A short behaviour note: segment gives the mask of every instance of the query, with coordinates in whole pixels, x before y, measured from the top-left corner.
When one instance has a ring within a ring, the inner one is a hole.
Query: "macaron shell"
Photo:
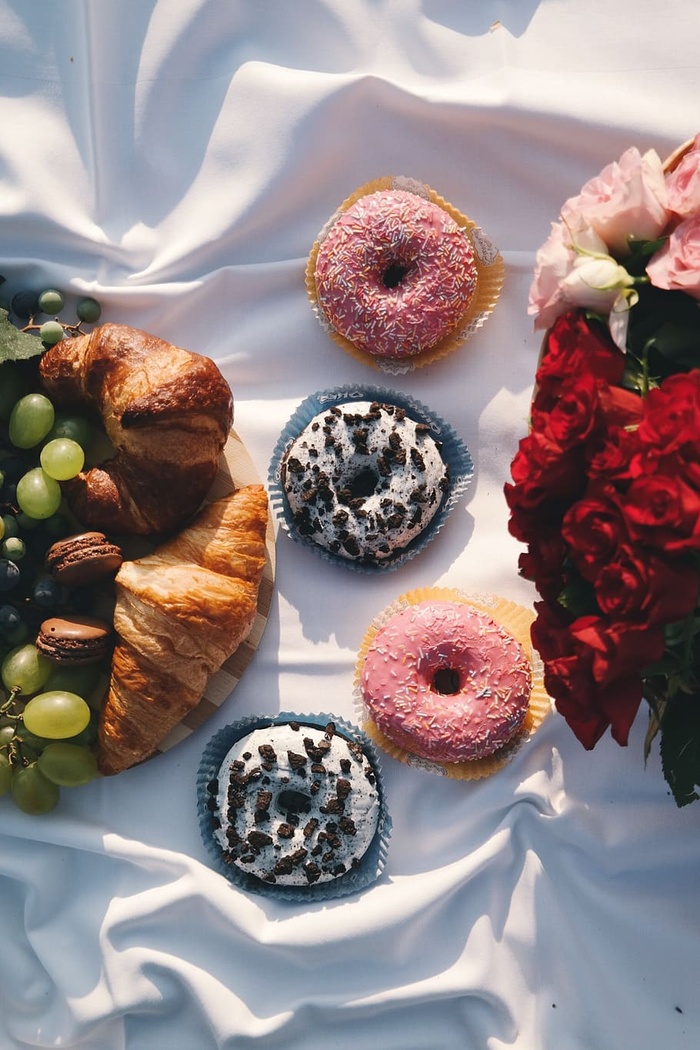
[[[123,561],[123,554],[118,546],[108,541],[101,532],[88,532],[63,539],[53,544],[46,555],[46,565],[54,580],[67,586],[81,586],[86,585],[116,573]]]
[[[37,650],[47,658],[63,664],[82,664],[100,661],[109,653],[112,642],[112,628],[106,622],[93,617],[54,617],[43,621],[36,642]]]

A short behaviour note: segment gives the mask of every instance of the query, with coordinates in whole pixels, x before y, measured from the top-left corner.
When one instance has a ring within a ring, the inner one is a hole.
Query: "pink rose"
[[[590,225],[602,239],[611,253],[627,253],[629,238],[648,240],[656,237],[663,231],[669,219],[668,198],[662,164],[656,152],[651,150],[642,156],[636,147],[630,147],[618,161],[611,163],[598,175],[585,184],[579,195],[567,201],[562,209],[561,218],[570,227],[581,221]]]
[[[675,213],[683,218],[688,218],[700,212],[700,134],[694,141],[692,150],[687,153],[674,171],[667,176],[666,181],[668,193],[668,206]]]
[[[647,274],[652,284],[661,289],[682,291],[700,300],[700,214],[681,222],[672,233],[663,247],[652,258],[647,266]]]
[[[626,271],[608,256],[606,245],[592,228],[577,221],[571,228],[561,223],[553,223],[550,236],[537,253],[534,277],[529,296],[528,313],[535,318],[535,329],[550,328],[556,318],[572,307],[586,307],[604,313],[609,312],[618,296],[620,289],[632,283]]]

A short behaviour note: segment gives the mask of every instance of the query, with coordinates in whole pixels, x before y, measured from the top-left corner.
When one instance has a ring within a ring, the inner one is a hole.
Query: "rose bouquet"
[[[583,745],[591,750],[609,727],[616,742],[624,746],[643,698],[650,709],[644,757],[658,736],[664,775],[679,806],[700,797],[700,570],[700,135],[664,165],[656,153],[631,149],[567,201],[538,255],[529,308],[537,327],[547,329],[536,374],[529,432],[519,445],[505,490],[511,533],[527,546],[519,561],[521,574],[534,582],[539,595],[531,637],[544,662],[545,684],[557,707]]]

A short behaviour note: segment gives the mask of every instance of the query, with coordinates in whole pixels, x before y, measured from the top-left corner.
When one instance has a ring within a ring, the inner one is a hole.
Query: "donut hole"
[[[369,466],[365,466],[347,480],[346,486],[352,499],[363,498],[367,498],[375,493],[379,479],[378,474]]]
[[[385,288],[392,289],[398,287],[409,273],[410,267],[397,261],[391,261],[385,268],[382,274],[382,282]]]
[[[441,667],[434,672],[432,680],[432,687],[433,691],[442,695],[454,695],[460,692],[461,686],[461,677],[459,671],[450,667]]]
[[[289,788],[279,792],[276,801],[276,807],[279,812],[283,814],[297,814],[308,813],[311,809],[311,798],[304,792]]]

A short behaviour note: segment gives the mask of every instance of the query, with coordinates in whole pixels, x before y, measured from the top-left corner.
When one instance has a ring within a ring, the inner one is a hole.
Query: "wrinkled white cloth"
[[[400,571],[373,577],[330,566],[279,534],[275,595],[262,645],[235,692],[210,721],[176,749],[136,770],[64,794],[59,808],[47,817],[28,818],[0,798],[0,1047],[99,1050],[578,1050],[694,1050],[700,1042],[697,972],[700,967],[700,803],[679,811],[669,796],[655,751],[644,767],[642,711],[625,750],[606,739],[587,754],[558,715],[493,779],[461,784],[386,758],[382,762],[394,828],[383,878],[359,895],[316,905],[290,905],[243,894],[212,870],[198,830],[194,781],[202,749],[217,728],[247,714],[329,711],[354,719],[352,684],[356,652],[371,618],[405,590],[435,584],[500,595],[529,606],[535,594],[517,575],[518,544],[508,535],[503,485],[527,416],[539,341],[525,312],[534,256],[564,200],[631,144],[665,153],[698,131],[700,6],[681,0],[296,0],[0,0],[0,272],[26,287],[54,286],[100,299],[106,319],[132,324],[215,358],[235,391],[236,426],[263,480],[278,436],[300,400],[339,381],[398,386],[453,424],[475,458],[475,480],[434,544]],[[501,300],[483,330],[450,358],[402,377],[384,377],[343,353],[322,333],[305,296],[303,267],[314,237],[339,203],[359,184],[388,173],[424,180],[478,223],[503,253],[508,271]]]

